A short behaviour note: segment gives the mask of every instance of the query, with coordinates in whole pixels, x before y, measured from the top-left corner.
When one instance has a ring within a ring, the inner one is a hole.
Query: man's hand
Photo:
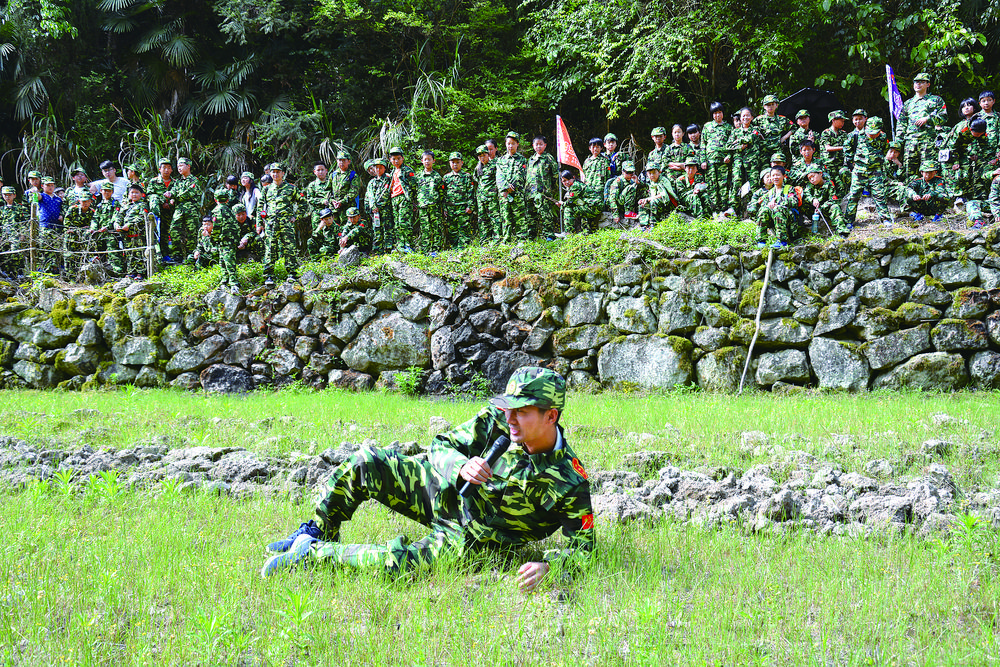
[[[521,591],[527,593],[533,591],[548,572],[550,568],[549,564],[545,562],[527,562],[519,568],[517,581]]]
[[[469,482],[476,485],[480,485],[489,480],[492,476],[492,469],[485,459],[477,456],[472,458],[464,465],[460,471],[460,477]]]

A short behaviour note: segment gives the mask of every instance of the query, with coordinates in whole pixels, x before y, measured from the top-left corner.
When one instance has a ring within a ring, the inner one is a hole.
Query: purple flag
[[[903,107],[903,100],[897,85],[892,67],[886,64],[887,88],[889,99],[889,108],[891,113],[894,118],[898,119]]]

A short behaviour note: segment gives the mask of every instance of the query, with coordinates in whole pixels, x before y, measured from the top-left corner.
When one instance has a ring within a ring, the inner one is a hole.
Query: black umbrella
[[[811,119],[810,128],[816,131],[821,131],[829,126],[828,115],[830,111],[841,110],[849,118],[852,110],[843,108],[838,98],[833,92],[811,88],[804,88],[779,102],[777,113],[785,116],[794,122],[795,116],[799,110],[804,109],[808,111]]]

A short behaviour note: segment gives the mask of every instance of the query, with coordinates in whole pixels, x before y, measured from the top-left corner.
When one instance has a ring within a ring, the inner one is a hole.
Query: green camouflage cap
[[[930,82],[931,80],[930,74],[926,72],[922,72],[913,77],[913,81],[916,82],[921,81]]]
[[[764,96],[762,103],[765,105],[773,103],[779,103],[778,96],[771,94]]]
[[[353,217],[360,216],[360,212],[358,208],[354,207],[351,207],[346,210],[346,217]]]
[[[246,213],[247,211],[246,206],[241,203],[235,204],[232,208],[234,215],[240,213]]]
[[[190,166],[192,164],[190,159],[186,157],[179,157],[177,160],[177,164],[180,165],[182,164]]]
[[[903,143],[899,141],[890,141],[887,147],[890,149],[894,149],[899,151],[903,151]]]
[[[55,180],[51,177],[50,176],[46,176],[41,178],[41,183],[44,184],[54,184]]]
[[[505,138],[511,138],[520,143],[520,134],[514,131],[509,131],[506,136]]]
[[[930,160],[926,160],[920,163],[919,172],[929,172],[938,171],[939,167],[937,163]]]
[[[483,154],[487,154],[490,152],[485,144],[480,144],[476,149],[476,154],[479,155]]]
[[[333,217],[333,211],[329,208],[325,208],[319,211],[318,215],[321,220],[326,218]]]
[[[631,161],[627,161],[622,164],[622,171],[631,173],[635,172],[635,164]]]
[[[369,171],[374,165],[375,161],[373,159],[369,159],[364,162],[363,167],[364,171]]]
[[[284,172],[286,171],[285,166],[283,162],[276,162],[269,165],[271,171],[279,171]]]
[[[86,173],[82,167],[78,166],[75,167],[70,170],[70,175],[73,176],[77,174],[78,173],[86,175]]]
[[[867,134],[878,134],[882,129],[882,119],[876,116],[868,119],[865,130]]]
[[[449,161],[456,160],[464,161],[464,159],[461,153],[456,151],[449,154]]]
[[[16,194],[16,191],[14,187],[10,186],[4,186],[0,192],[0,194]]]
[[[821,166],[817,164],[812,164],[806,169],[805,173],[807,174],[818,173],[822,174],[823,170]]]
[[[389,149],[389,155],[404,155],[403,149],[397,146],[394,146]]]
[[[227,203],[231,200],[232,196],[232,191],[228,188],[223,187],[218,189],[214,191],[214,197],[217,202],[223,203]]]
[[[667,134],[666,128],[662,126],[658,126],[652,129],[650,136],[663,135]]]
[[[168,158],[164,157],[159,159],[157,165],[158,163],[158,167],[164,165],[171,165],[172,167],[172,161]]]
[[[684,164],[685,167],[690,166],[699,166],[699,162],[697,158],[693,157],[689,157],[685,159]]]
[[[373,159],[372,164],[375,166],[382,166],[387,169],[388,169],[388,164],[386,160],[382,158],[378,158],[374,160]]]
[[[861,116],[867,118],[868,116],[867,112],[866,110],[862,108],[858,108],[853,111],[852,116]]]
[[[138,163],[132,163],[125,166],[125,171],[132,171],[136,173],[141,173],[143,170],[142,166]]]
[[[607,133],[604,137],[604,142],[613,141],[617,142],[618,140],[617,136],[615,134],[611,133]]]
[[[659,162],[654,160],[648,163],[647,164],[645,169],[647,172],[652,171],[660,171],[661,167]]]
[[[338,160],[349,160],[351,159],[348,153],[344,151],[338,151],[336,158]]]
[[[832,122],[833,120],[838,119],[847,120],[846,116],[842,110],[837,110],[829,113],[828,116],[828,120]]]
[[[786,160],[783,154],[779,153],[773,153],[770,157],[770,162],[773,163],[775,162],[786,163]]]
[[[810,117],[810,114],[808,110],[804,109],[801,109],[796,113],[795,120],[797,120],[804,117]]]
[[[250,178],[252,180],[255,178],[254,174],[248,171],[245,171],[241,173],[241,179],[244,177]]]
[[[101,185],[100,190],[105,191],[114,191],[114,185],[109,182],[105,182]]]
[[[27,177],[27,178],[31,179],[32,178],[41,178],[41,173],[38,171],[33,170],[28,172]]]
[[[554,408],[561,411],[565,404],[566,384],[564,378],[550,369],[539,367],[526,366],[515,371],[508,381],[504,394],[495,397],[490,401],[494,406],[504,409],[514,409],[527,406],[536,406],[547,409]]]

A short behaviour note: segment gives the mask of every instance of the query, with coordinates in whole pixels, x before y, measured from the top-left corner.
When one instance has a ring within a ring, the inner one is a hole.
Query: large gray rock
[[[962,259],[942,262],[931,266],[931,275],[949,289],[961,286],[973,284],[978,278],[978,267],[975,262],[970,259]]]
[[[421,320],[427,317],[433,300],[419,293],[412,293],[400,300],[395,308],[407,319],[413,322]]]
[[[165,372],[149,365],[141,367],[133,383],[138,387],[147,388],[157,388],[167,386],[167,377]]]
[[[688,340],[673,336],[654,335],[632,335],[616,339],[603,346],[598,355],[598,371],[601,382],[626,382],[649,388],[665,388],[692,383],[694,372],[691,357],[693,346]]]
[[[949,305],[952,301],[953,297],[937,279],[927,276],[922,276],[912,288],[908,301],[938,307],[943,307]]]
[[[388,370],[405,369],[411,366],[426,368],[430,362],[430,344],[427,324],[410,322],[397,312],[386,312],[364,326],[347,348],[342,353],[343,360],[351,369],[372,374]]]
[[[296,377],[304,365],[298,355],[291,351],[286,349],[277,349],[266,352],[266,357],[271,366],[274,376],[279,377]]]
[[[702,390],[723,393],[734,393],[738,390],[743,369],[746,360],[747,348],[737,346],[735,347],[726,347],[716,351],[705,354],[696,364],[697,382]]]
[[[147,365],[155,363],[157,359],[157,346],[149,337],[129,337],[115,343],[112,347],[112,353],[115,360],[118,364],[129,365]]]
[[[199,380],[203,389],[210,392],[229,393],[243,393],[254,390],[255,384],[252,376],[246,369],[224,364],[216,364],[205,369],[200,373]]]
[[[756,344],[762,348],[787,347],[805,347],[812,338],[812,328],[792,318],[769,318],[761,321]],[[738,326],[734,326],[730,331],[730,335],[733,340],[748,346],[753,339],[755,328],[755,322],[750,319],[742,320]]]
[[[645,334],[654,332],[657,328],[657,320],[653,312],[647,297],[624,297],[608,304],[607,309],[610,324],[623,333]]]
[[[994,345],[1000,346],[1000,311],[995,311],[988,316],[986,321],[987,331],[987,335]]]
[[[894,278],[904,278],[917,279],[926,273],[926,257],[922,247],[916,244],[908,244],[898,248],[894,253],[889,268],[889,277]]]
[[[880,370],[899,363],[907,359],[930,349],[930,324],[925,324],[918,327],[891,333],[885,336],[872,340],[861,346],[861,350],[868,361],[870,367],[874,370]]]
[[[302,318],[306,315],[306,311],[300,303],[292,302],[286,304],[281,310],[272,317],[271,322],[272,325],[279,326],[284,328],[295,329]]]
[[[77,345],[89,347],[101,345],[103,341],[103,337],[99,328],[95,320],[85,320],[81,331],[76,340]]]
[[[910,286],[906,281],[892,278],[883,278],[865,284],[855,292],[863,304],[870,307],[881,307],[889,309],[895,309],[906,300],[910,292]]]
[[[536,366],[542,359],[522,351],[497,351],[490,355],[483,364],[482,369],[483,374],[490,380],[492,393],[502,393],[510,377],[517,369],[523,366]]]
[[[778,382],[804,383],[810,381],[810,373],[806,352],[799,350],[790,349],[771,353],[761,354],[758,360],[756,375],[756,382],[763,386],[770,386]]]
[[[953,301],[945,313],[945,317],[965,320],[980,319],[987,314],[993,305],[988,290],[970,287],[965,287],[955,291]]]
[[[660,510],[638,500],[631,496],[615,493],[617,494],[600,494],[592,496],[592,505],[595,515],[602,523],[613,524],[637,521],[651,521],[659,518],[663,514]]]
[[[441,278],[430,275],[420,270],[397,261],[392,261],[386,264],[394,276],[413,289],[444,299],[451,299],[453,295],[453,288]]]
[[[1000,389],[1000,354],[990,351],[975,353],[969,361],[969,370],[972,386],[980,390]]]
[[[267,346],[267,338],[263,336],[240,340],[233,343],[224,351],[222,358],[223,363],[229,365],[241,366],[246,368],[258,358]]]
[[[809,358],[811,366],[819,381],[820,388],[841,389],[860,391],[867,389],[870,377],[870,369],[867,361],[855,345],[827,338],[815,337],[809,345]]]
[[[168,374],[174,375],[186,372],[192,372],[200,370],[208,365],[213,358],[226,347],[226,339],[220,335],[216,334],[204,340],[196,346],[185,348],[177,352],[167,363],[166,370]]]
[[[983,350],[989,347],[987,328],[984,322],[975,320],[943,319],[931,331],[931,342],[938,351],[962,351]]]
[[[616,336],[618,332],[609,325],[586,325],[578,327],[573,327],[560,329],[553,334],[552,339],[553,349],[557,355],[573,358],[587,354],[590,350],[599,348]]]
[[[569,300],[564,309],[565,325],[569,327],[596,323],[600,316],[603,297],[601,292],[584,292]]]
[[[829,333],[839,331],[853,324],[859,310],[859,300],[855,297],[849,297],[842,303],[837,303],[826,306],[821,311],[812,335],[819,336]]]
[[[518,283],[511,284],[510,279],[505,279],[494,283],[491,287],[491,295],[494,303],[499,304],[510,304],[516,302],[520,297],[522,293],[522,286]]]
[[[349,370],[343,370],[335,369],[330,372],[328,378],[328,386],[354,391],[363,391],[370,390],[374,385],[374,378],[370,375]]]
[[[218,289],[210,292],[205,296],[204,300],[207,306],[214,312],[220,313],[223,321],[233,321],[239,311],[245,307],[245,299],[240,294],[234,294],[227,290]]]
[[[350,342],[358,332],[360,328],[356,320],[351,314],[343,313],[339,314],[335,314],[328,319],[325,324],[325,328],[329,334],[343,344]]]
[[[875,495],[858,498],[849,505],[849,514],[851,518],[870,525],[883,525],[894,524],[901,525],[909,522],[912,517],[912,502],[909,498],[902,496],[882,496]]]
[[[876,378],[873,386],[877,388],[896,389],[913,389],[939,391],[951,391],[968,385],[969,377],[963,357],[959,354],[951,354],[943,352],[935,352],[916,356],[889,372]]]
[[[54,367],[25,360],[19,360],[13,364],[12,370],[29,385],[34,388],[42,389],[54,387],[61,377]]]
[[[692,332],[698,327],[700,317],[689,295],[685,293],[673,291],[668,291],[661,294],[659,309],[658,332],[667,335],[677,333],[684,334]]]
[[[452,327],[446,326],[437,330],[431,335],[430,348],[430,354],[433,368],[440,371],[456,361],[454,338],[452,332]]]
[[[72,343],[56,356],[55,366],[58,371],[68,376],[83,375],[89,375],[95,372],[100,359],[99,351],[95,348]]]

